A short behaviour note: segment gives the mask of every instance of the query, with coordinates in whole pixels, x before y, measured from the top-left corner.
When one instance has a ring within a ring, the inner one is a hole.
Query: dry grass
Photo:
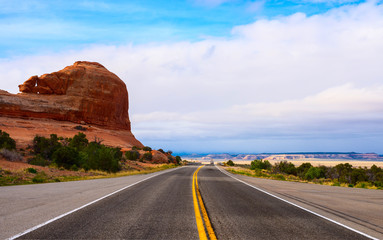
[[[32,165],[22,162],[11,162],[4,159],[0,159],[0,186],[11,185],[29,184],[36,183],[59,182],[95,179],[120,177],[141,174],[147,174],[171,168],[178,167],[173,164],[157,164],[129,161],[124,162],[122,171],[115,173],[109,173],[101,171],[92,170],[86,172],[81,169],[78,171],[71,171],[63,169],[59,169],[54,167],[45,167]],[[31,168],[35,169],[37,173],[31,173],[28,169]]]
[[[268,179],[287,181],[307,183],[312,184],[316,184],[332,186],[349,187],[363,188],[372,189],[380,189],[382,188],[377,188],[373,183],[365,182],[360,182],[355,185],[355,186],[348,184],[344,183],[340,183],[336,181],[333,181],[329,179],[315,179],[311,181],[303,180],[298,177],[293,175],[283,174],[273,174],[266,170],[262,170],[256,171],[248,169],[250,168],[239,167],[241,166],[237,166],[233,167],[224,167],[226,170],[232,173],[237,174],[244,175],[252,177]]]

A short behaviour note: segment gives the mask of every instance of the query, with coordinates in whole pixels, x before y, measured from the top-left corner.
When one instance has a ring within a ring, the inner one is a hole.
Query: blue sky
[[[0,0],[0,88],[13,93],[18,93],[17,86],[33,75],[40,75],[58,70],[79,60],[97,61],[119,76],[127,85],[130,102],[130,114],[133,132],[145,145],[181,152],[254,152],[350,151],[383,153],[383,73],[381,65],[383,61],[383,1],[322,0],[266,1],[212,0],[160,1],[52,1],[45,0],[9,1]]]
[[[309,16],[325,12],[332,8],[344,5],[357,4],[364,1],[290,1],[210,0],[163,1],[159,0],[113,1],[79,1],[75,0],[63,1],[34,0],[28,1],[13,0],[13,1],[2,0],[0,6],[0,18],[3,31],[0,41],[0,57],[5,58],[17,55],[40,53],[42,51],[62,51],[68,49],[78,49],[90,44],[99,44],[116,45],[129,43],[136,44],[167,41],[172,42],[185,40],[190,41],[198,41],[207,37],[225,37],[230,36],[231,29],[235,26],[247,24],[259,19],[270,18],[302,12]]]

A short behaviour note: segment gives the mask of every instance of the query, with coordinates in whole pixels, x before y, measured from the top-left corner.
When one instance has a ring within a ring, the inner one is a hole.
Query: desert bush
[[[9,161],[21,161],[23,159],[21,154],[15,151],[16,150],[11,150],[4,148],[5,149],[0,149],[0,155],[1,155],[6,159]]]
[[[85,134],[80,132],[78,134],[73,137],[70,141],[69,146],[73,148],[74,148],[79,151],[83,150],[89,143],[88,139],[87,139]]]
[[[271,163],[267,160],[263,161],[262,159],[260,160],[255,160],[251,162],[251,168],[249,168],[253,170],[257,169],[261,169],[270,170],[272,167]]]
[[[142,150],[147,151],[152,151],[152,149],[150,147],[146,146],[142,148],[144,149]]]
[[[120,162],[122,157],[122,153],[120,149],[118,148],[112,148],[99,144],[95,142],[91,142],[84,150],[86,153],[88,157],[85,164],[91,169],[108,171],[109,172],[116,172],[120,170],[121,169]]]
[[[140,150],[142,149],[136,146],[134,146],[133,145],[132,150]]]
[[[40,154],[43,158],[47,159],[52,160],[52,156],[55,151],[62,146],[56,134],[51,134],[49,139],[41,136],[35,136],[32,147],[35,154]]]
[[[234,166],[235,165],[233,161],[232,160],[228,160],[225,164],[228,166]]]
[[[363,182],[368,181],[368,177],[366,173],[366,170],[361,168],[354,168],[351,173],[350,176],[350,180],[351,184],[355,184],[354,185],[358,182]]]
[[[3,148],[8,150],[12,150],[16,149],[16,144],[15,140],[11,138],[9,134],[1,130],[0,131],[0,149]]]
[[[27,162],[32,165],[43,166],[47,166],[51,164],[51,162],[50,161],[45,159],[39,154],[36,155],[32,158],[28,159],[28,161]]]
[[[29,173],[31,173],[36,174],[37,172],[37,170],[33,168],[28,168],[25,170]]]
[[[307,172],[312,166],[310,163],[303,163],[298,167],[296,168],[297,174],[299,177],[304,178]]]
[[[148,152],[143,155],[143,160],[148,160],[148,161],[152,160],[152,156],[153,158],[152,153]]]
[[[162,153],[165,154],[165,151],[162,149],[161,149],[156,150]]]
[[[63,167],[66,169],[70,169],[72,165],[79,165],[80,160],[79,153],[75,148],[67,146],[65,146],[58,148],[53,154],[52,156],[53,162],[57,164],[58,167]]]
[[[353,170],[351,165],[348,163],[344,163],[346,164],[339,164],[334,167],[338,176],[338,181],[341,183],[351,183],[351,174]]]
[[[47,176],[45,172],[41,171],[43,172],[38,173],[32,180],[33,183],[43,183],[47,180]]]
[[[176,164],[179,165],[180,164],[182,160],[180,156],[176,156],[175,160],[176,158]]]
[[[85,131],[88,129],[80,125],[77,126],[75,126],[74,129],[81,131]]]
[[[286,180],[285,176],[284,176],[281,174],[277,174],[273,177],[275,177],[275,179],[285,181]]]
[[[284,161],[280,161],[282,162],[276,163],[275,164],[273,168],[273,171],[277,173],[284,173],[294,175],[296,176],[297,175],[297,171],[295,165],[290,162]]]
[[[316,167],[310,167],[307,171],[304,177],[304,179],[309,180],[317,179],[321,177],[321,175],[325,175],[324,174],[324,173],[322,174],[322,172],[320,168]]]
[[[136,160],[140,158],[140,156],[139,152],[135,150],[133,150],[125,152],[125,155],[126,159],[131,160]]]
[[[75,164],[71,166],[70,169],[72,171],[78,171],[79,169],[76,164]]]
[[[354,186],[357,188],[367,188],[367,186],[371,185],[367,182],[359,182]]]

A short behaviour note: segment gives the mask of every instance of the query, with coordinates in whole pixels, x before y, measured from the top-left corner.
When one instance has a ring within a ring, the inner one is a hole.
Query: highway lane
[[[188,166],[157,176],[135,185],[95,203],[20,237],[20,239],[198,239],[199,235],[196,223],[192,190],[193,173],[197,170],[197,166]],[[220,172],[215,166],[204,166],[198,173],[199,188],[216,236],[220,239],[366,239],[365,237],[270,196],[254,189]]]
[[[22,239],[198,239],[198,233],[194,213],[192,193],[192,176],[197,167],[185,167],[147,180],[102,200],[87,207],[42,227],[30,233],[19,237]]]
[[[172,171],[176,171],[179,169],[169,169],[160,172],[128,176],[124,177],[101,179],[41,184],[10,186],[0,187],[0,239],[6,239],[49,220],[78,208],[103,197],[137,183],[149,178]]]
[[[216,167],[208,166],[200,170],[198,175],[200,190],[212,224],[216,233],[218,239],[367,239],[366,237],[307,212],[252,188],[222,173]]]

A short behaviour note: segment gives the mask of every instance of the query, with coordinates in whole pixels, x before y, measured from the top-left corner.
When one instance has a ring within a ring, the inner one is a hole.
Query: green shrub
[[[142,149],[136,146],[134,146],[133,145],[132,150],[140,150]]]
[[[69,146],[76,149],[76,150],[80,151],[84,149],[89,143],[88,139],[87,139],[85,134],[80,132],[78,134],[73,137],[74,138],[70,140]]]
[[[148,152],[143,155],[143,160],[146,160],[151,161],[152,159],[152,153]]]
[[[9,134],[0,130],[0,149],[3,148],[7,149],[8,150],[12,150],[16,149],[16,144],[15,140],[11,138]]]
[[[176,164],[179,165],[180,164],[182,160],[180,156],[176,156],[175,160],[176,158]]]
[[[368,181],[368,177],[366,173],[366,170],[361,168],[353,168],[351,174],[351,183],[355,185],[356,184],[359,182],[361,182]]]
[[[88,157],[85,164],[91,169],[108,171],[109,172],[116,172],[120,170],[121,169],[120,162],[122,157],[122,153],[120,149],[118,148],[113,148],[107,147],[96,142],[91,142],[84,150],[86,153]]]
[[[257,169],[261,169],[270,170],[272,167],[271,163],[267,160],[263,161],[262,159],[260,160],[255,160],[251,162],[251,168],[249,168],[253,170]]]
[[[131,160],[136,160],[140,158],[140,156],[139,152],[135,150],[133,150],[125,152],[125,155],[126,159]]]
[[[286,180],[285,176],[284,176],[281,174],[277,174],[273,177],[275,177],[275,179],[285,181]]]
[[[347,163],[343,164],[339,164],[334,167],[338,176],[338,181],[341,183],[351,183],[351,174],[353,170],[352,165],[348,164],[350,163]]]
[[[282,161],[278,163],[275,163],[273,170],[275,172],[280,173],[284,173],[293,175],[297,175],[297,171],[295,165],[290,162],[284,161]]]
[[[355,187],[360,188],[367,188],[368,185],[370,185],[366,182],[360,182],[356,185],[355,186]]]
[[[305,176],[308,170],[312,167],[311,163],[302,163],[298,168],[297,166],[296,172],[297,170],[297,175],[302,178],[305,178]]]
[[[35,136],[32,147],[35,154],[40,154],[43,158],[47,159],[52,160],[52,156],[55,151],[62,146],[56,134],[51,134],[49,139],[41,136]]]
[[[230,160],[226,162],[226,165],[229,166],[234,166],[234,162],[231,160]]]
[[[64,167],[65,169],[69,169],[73,166],[71,165],[79,165],[80,157],[79,158],[79,153],[75,148],[67,146],[65,146],[58,148],[53,154],[52,158],[55,163],[56,163],[58,167]]]
[[[81,131],[85,131],[88,129],[80,125],[77,126],[75,126],[74,129]]]
[[[152,149],[150,147],[146,146],[142,148],[144,149],[142,150],[147,151],[152,151]]]
[[[165,151],[162,149],[161,149],[156,150],[162,153],[165,154]]]
[[[320,178],[322,174],[321,173],[321,169],[317,167],[310,167],[306,173],[304,177],[307,180],[311,180],[315,179]]]
[[[71,166],[70,169],[72,171],[78,171],[79,169],[76,164],[75,164]]]
[[[27,168],[26,171],[30,173],[36,174],[37,172],[37,170],[33,168]]]
[[[340,183],[339,182],[335,182],[331,185],[334,186],[340,186]]]
[[[28,160],[28,163],[32,165],[42,166],[46,166],[50,165],[51,162],[50,161],[45,159],[39,154],[38,154],[32,158]]]
[[[32,180],[33,183],[44,183],[47,179],[47,174],[46,176],[45,172],[41,171],[43,172],[38,173]]]

